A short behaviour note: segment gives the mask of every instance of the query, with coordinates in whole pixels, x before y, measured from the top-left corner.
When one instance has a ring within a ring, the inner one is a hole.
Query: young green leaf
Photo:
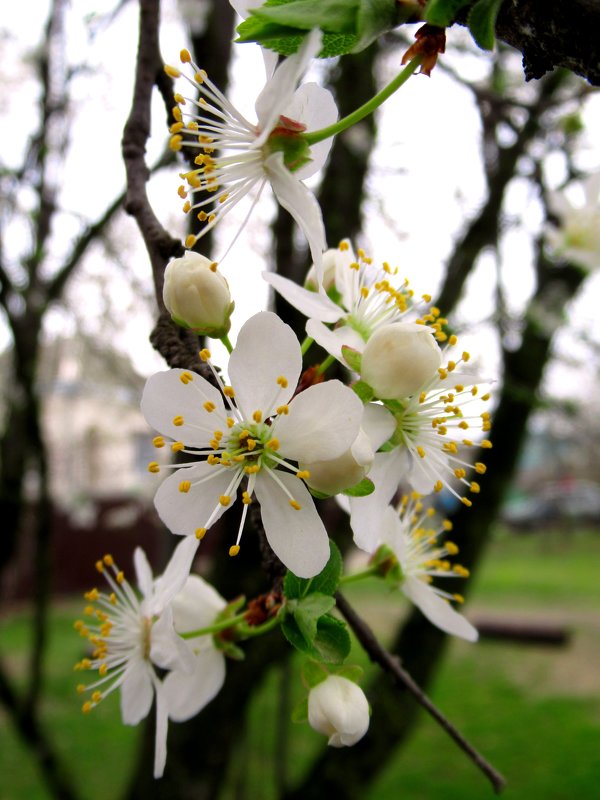
[[[470,31],[477,44],[483,49],[490,50],[494,49],[495,39],[495,22],[503,0],[478,0],[469,11],[467,20]]]
[[[365,381],[359,380],[354,383],[350,386],[353,390],[362,401],[364,403],[370,402],[374,397],[374,391]]]
[[[458,12],[461,8],[469,4],[472,0],[429,0],[425,9],[424,18],[429,24],[441,27],[446,27],[452,23]]]
[[[362,497],[367,496],[374,492],[375,487],[372,481],[368,478],[363,478],[360,482],[342,492],[345,495],[352,497]]]
[[[351,369],[360,374],[360,372],[362,357],[361,353],[353,348],[346,345],[342,345],[342,354],[344,359]]]

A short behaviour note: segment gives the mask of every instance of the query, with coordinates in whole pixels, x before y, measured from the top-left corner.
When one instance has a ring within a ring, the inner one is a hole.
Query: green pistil
[[[372,328],[363,319],[357,318],[354,315],[350,314],[345,318],[345,324],[357,332],[365,342],[367,342],[372,332]]]

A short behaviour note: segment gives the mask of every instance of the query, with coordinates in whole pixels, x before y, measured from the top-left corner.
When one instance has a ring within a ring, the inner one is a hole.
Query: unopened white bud
[[[230,317],[233,310],[233,305],[227,281],[218,271],[216,263],[193,251],[187,251],[183,257],[172,260],[166,268],[164,277],[163,300],[166,307],[175,322],[200,334],[218,338],[226,334],[230,327]]]
[[[322,260],[322,275],[323,273],[322,283],[323,287],[326,292],[335,287],[336,277],[336,262],[338,251],[337,249],[329,249],[323,253]],[[307,274],[304,283],[304,287],[311,291],[319,291],[316,271],[313,264]]]
[[[335,747],[351,746],[363,737],[369,726],[369,705],[364,693],[356,683],[340,676],[331,675],[310,690],[308,698],[308,721],[312,728],[328,737],[328,744]]]
[[[368,436],[361,430],[351,447],[335,459],[324,461],[306,463],[302,462],[299,466],[301,470],[307,470],[311,476],[305,480],[311,488],[329,495],[334,495],[359,483],[366,475],[371,466],[375,455]]]
[[[434,337],[431,329],[422,325],[398,322],[383,326],[374,332],[367,342],[362,356],[361,367],[361,378],[372,387],[377,397],[384,399],[400,399],[415,394],[432,378],[441,364],[442,357],[441,350]]]

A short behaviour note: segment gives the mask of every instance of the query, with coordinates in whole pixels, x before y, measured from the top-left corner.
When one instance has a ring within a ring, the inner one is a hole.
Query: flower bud
[[[338,253],[338,249],[328,249],[323,253],[322,260],[323,277],[322,282],[323,289],[327,292],[336,286],[336,262]],[[304,283],[304,288],[317,292],[319,289],[316,271],[313,264],[307,273]]]
[[[367,342],[362,356],[361,369],[361,378],[372,387],[377,397],[384,399],[400,399],[415,394],[432,378],[441,364],[441,351],[430,328],[418,324],[398,322],[383,326],[374,332]]]
[[[368,436],[361,429],[356,439],[350,448],[336,458],[331,460],[298,464],[301,470],[307,470],[311,476],[305,482],[312,488],[325,494],[334,495],[359,483],[366,475],[373,461],[375,455]]]
[[[369,706],[366,696],[357,684],[341,676],[329,675],[326,680],[316,685],[310,690],[308,698],[308,721],[312,728],[318,732],[328,736],[328,744],[335,747],[351,746],[363,737],[369,726]]]
[[[230,328],[230,316],[234,307],[227,282],[223,276],[218,272],[216,263],[193,251],[186,251],[183,257],[172,260],[166,268],[164,277],[163,298],[164,304],[176,323],[201,335],[208,335],[214,338],[224,336]]]

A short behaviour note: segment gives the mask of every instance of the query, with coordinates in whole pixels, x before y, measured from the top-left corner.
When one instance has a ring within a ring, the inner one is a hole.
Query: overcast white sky
[[[373,158],[365,237],[360,244],[377,259],[397,265],[419,293],[430,291],[435,295],[452,240],[484,197],[478,140],[478,119],[470,94],[437,69],[430,79],[416,75],[387,103],[380,117],[380,141]],[[85,59],[92,71],[75,80],[73,104],[75,113],[71,133],[73,148],[62,177],[61,203],[74,214],[62,220],[55,247],[75,236],[79,219],[95,219],[125,183],[119,140],[130,105],[137,34],[137,3],[129,3],[110,27],[99,30],[91,42],[83,20],[113,7],[109,0],[78,0],[69,11],[69,58],[72,64]],[[69,298],[94,331],[95,319],[112,302],[126,321],[116,339],[117,346],[128,351],[143,374],[163,367],[147,342],[151,319],[138,299],[140,292],[128,290],[128,275],[108,264],[99,253],[94,253],[71,288]],[[4,27],[11,32],[0,40],[0,61],[5,79],[0,114],[19,121],[9,127],[3,123],[2,154],[9,162],[19,151],[28,132],[24,121],[31,120],[34,84],[26,79],[27,69],[22,62],[25,52],[39,41],[49,5],[45,0],[35,0],[36,14],[32,14],[31,4],[14,4]],[[233,333],[265,302],[266,292],[259,275],[270,246],[266,226],[274,207],[269,201],[259,204],[256,215],[222,266],[236,301]],[[502,274],[511,308],[518,313],[533,286],[527,232],[538,224],[539,210],[517,182],[511,191],[511,212],[522,217],[522,225],[504,241]],[[233,77],[233,102],[252,120],[254,99],[263,84],[262,58],[255,45],[238,46]],[[493,261],[484,257],[469,282],[467,296],[457,312],[461,322],[472,324],[483,319],[492,311]],[[185,230],[176,189],[180,182],[174,169],[152,179],[149,192],[160,219],[176,234]],[[142,289],[150,290],[150,272],[143,247],[132,222],[123,218],[117,226],[119,253]],[[175,0],[164,0],[161,45],[165,60],[177,64],[179,51],[186,43]],[[593,170],[600,165],[600,97],[595,97],[585,108],[586,131],[581,156],[581,165]],[[600,340],[600,327],[592,297],[599,289],[598,276],[591,278],[571,313],[574,327]],[[495,336],[484,325],[463,339],[473,352],[479,352],[488,375],[496,369]],[[151,162],[165,143],[164,112],[158,96],[155,100],[155,133],[148,149]],[[461,58],[462,69],[475,77],[486,72],[489,56],[481,52]],[[54,332],[74,330],[72,315],[56,309],[49,317],[49,329]],[[246,210],[236,210],[219,231],[222,251]],[[96,292],[98,279],[111,275],[107,301]],[[386,64],[382,79],[389,80],[399,65],[397,55]],[[450,30],[449,40],[466,38],[465,32]],[[24,233],[14,230],[15,251]],[[560,180],[560,159],[551,168]],[[567,348],[577,348],[571,337],[565,338]]]

